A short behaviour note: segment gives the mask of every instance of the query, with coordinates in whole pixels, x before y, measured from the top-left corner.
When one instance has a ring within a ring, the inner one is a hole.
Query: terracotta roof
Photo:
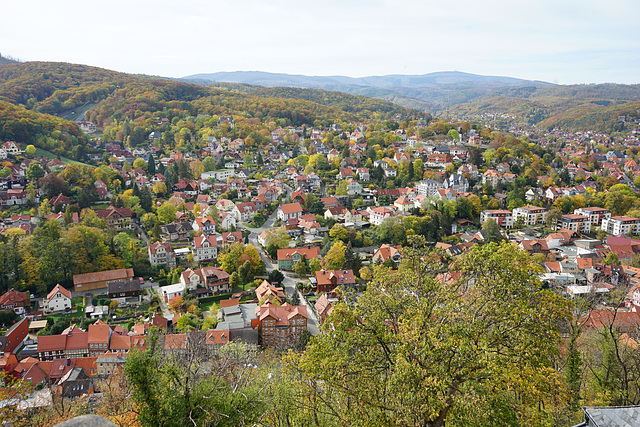
[[[70,299],[71,298],[71,294],[68,290],[61,286],[61,285],[57,284],[47,296],[47,300],[52,300],[56,294],[58,292]]]
[[[277,254],[277,260],[288,260],[292,259],[293,255],[297,253],[301,255],[306,256],[307,260],[311,260],[312,258],[316,258],[320,256],[321,252],[319,247],[300,247],[296,248],[288,248],[278,249]]]
[[[67,334],[66,345],[66,350],[83,349],[88,349],[88,337],[89,333],[79,330]]]
[[[271,304],[265,305],[258,308],[259,311],[258,316],[261,321],[268,317],[273,317],[276,321],[276,326],[285,326],[290,324],[290,319],[298,315],[308,319],[307,308],[306,306],[292,306],[286,303],[281,306],[275,306]]]
[[[205,344],[210,345],[220,345],[225,344],[229,342],[229,330],[207,330],[206,333]]]
[[[67,336],[63,335],[52,335],[48,336],[42,336],[38,337],[37,348],[38,353],[45,352],[65,350],[66,344]]]
[[[231,298],[231,299],[220,300],[219,302],[220,304],[220,308],[235,306],[239,305],[239,299],[235,299]]]
[[[284,214],[296,213],[297,212],[302,212],[302,208],[300,204],[298,203],[290,203],[288,204],[282,204],[280,207],[282,210]]]
[[[126,350],[128,351],[131,347],[131,337],[124,335],[113,334],[109,346],[109,350]]]
[[[89,325],[88,330],[88,344],[97,343],[108,343],[111,331],[108,325],[100,320],[98,320],[95,324]]]
[[[0,297],[0,306],[10,305],[20,303],[26,305],[28,301],[27,292],[19,292],[14,289],[10,289],[1,296]]]
[[[121,269],[110,270],[91,273],[79,274],[73,276],[74,285],[83,284],[104,281],[108,281],[131,278],[134,277],[133,267],[127,269],[123,268]]]

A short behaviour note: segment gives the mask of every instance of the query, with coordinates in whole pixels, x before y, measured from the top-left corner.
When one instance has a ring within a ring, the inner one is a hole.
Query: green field
[[[35,156],[38,157],[45,157],[49,159],[54,159],[58,158],[58,156],[50,152],[45,150],[38,147],[36,147],[36,151]],[[85,163],[80,162],[64,157],[61,156],[60,159],[64,164],[73,164],[85,166],[92,166]],[[27,146],[25,145],[21,147],[23,149]]]

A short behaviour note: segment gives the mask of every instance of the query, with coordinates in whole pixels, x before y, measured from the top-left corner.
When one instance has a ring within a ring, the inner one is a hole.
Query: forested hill
[[[418,111],[406,109],[390,102],[359,96],[313,89],[271,88],[240,88],[207,86],[156,77],[126,74],[100,68],[66,63],[40,62],[27,62],[0,66],[0,100],[24,108],[20,114],[24,115],[28,111],[69,117],[73,114],[75,120],[84,119],[92,121],[100,128],[126,121],[142,128],[144,132],[151,132],[158,117],[181,120],[190,117],[201,116],[232,115],[241,119],[260,123],[282,120],[284,124],[297,125],[312,125],[322,123],[382,120],[397,116],[425,116]],[[58,153],[75,158],[76,150],[64,144],[63,151]],[[46,147],[31,138],[29,142],[46,149]],[[38,122],[38,116],[29,115],[29,121]],[[14,113],[9,121],[18,120],[19,116]],[[43,116],[41,120],[48,123],[52,120]],[[117,135],[106,134],[107,139]],[[41,129],[49,129],[48,124]]]

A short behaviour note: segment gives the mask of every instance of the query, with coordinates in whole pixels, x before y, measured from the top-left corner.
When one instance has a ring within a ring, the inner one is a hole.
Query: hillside
[[[31,111],[4,101],[0,101],[0,141],[12,140],[24,144],[31,144],[59,155],[64,155],[76,159],[83,158],[88,140],[75,123],[54,116]]]
[[[605,84],[589,85],[557,85],[539,81],[531,81],[507,77],[478,75],[459,72],[441,72],[422,75],[393,75],[356,78],[341,76],[309,76],[255,72],[225,72],[193,75],[186,78],[201,82],[208,81],[220,86],[227,81],[237,85],[246,84],[252,85],[320,88],[383,99],[408,108],[413,108],[440,115],[444,114],[466,120],[479,118],[494,113],[516,116],[517,121],[549,127],[566,127],[568,131],[586,129],[608,132],[625,129],[618,124],[618,114],[636,118],[634,105],[623,106],[640,100],[640,85]]]
[[[0,135],[0,139],[14,139],[21,143],[27,142],[77,160],[89,149],[68,146],[78,143],[82,145],[87,141],[72,122],[41,114],[49,114],[76,120],[86,119],[107,130],[104,138],[124,141],[133,134],[129,130],[136,129],[134,143],[141,143],[148,133],[158,130],[193,134],[204,129],[210,129],[220,115],[233,115],[239,125],[229,136],[244,137],[256,130],[258,124],[279,121],[284,125],[312,125],[320,123],[329,124],[336,121],[353,122],[392,118],[397,115],[424,117],[419,111],[406,109],[388,101],[317,89],[273,88],[245,85],[217,85],[207,86],[164,78],[124,74],[99,68],[73,64],[45,62],[28,62],[8,65],[0,68],[0,100],[5,110],[12,110],[12,124]],[[56,152],[46,133],[57,127],[64,128],[66,133],[76,138],[64,141]],[[19,117],[25,117],[30,124],[29,131],[15,130],[12,126],[21,121]],[[159,129],[157,117],[168,118],[172,126]],[[165,142],[171,148],[176,144],[173,137],[167,136]],[[206,121],[196,121],[195,117],[209,117]],[[41,135],[39,141],[34,135]]]

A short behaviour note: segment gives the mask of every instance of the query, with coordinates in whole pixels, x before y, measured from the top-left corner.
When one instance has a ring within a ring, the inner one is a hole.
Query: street
[[[277,211],[274,211],[261,227],[258,228],[248,229],[251,233],[249,236],[249,242],[256,247],[265,265],[267,274],[277,268],[277,264],[272,263],[258,242],[257,239],[260,234],[267,229],[272,228],[276,218]],[[308,318],[307,327],[312,336],[319,334],[319,330],[317,318],[313,310],[309,307],[303,294],[298,292],[301,304],[306,304],[307,308]],[[290,299],[296,290],[296,283],[299,281],[303,281],[307,279],[302,278],[299,280],[294,279],[291,272],[282,271],[285,277],[283,284],[285,291]]]

